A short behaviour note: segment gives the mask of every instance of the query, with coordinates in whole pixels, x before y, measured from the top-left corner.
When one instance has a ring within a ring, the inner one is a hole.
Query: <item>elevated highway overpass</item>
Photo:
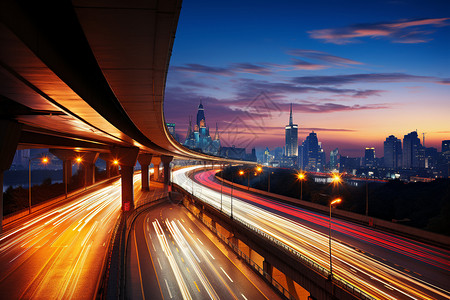
[[[123,203],[132,203],[132,169],[138,159],[143,169],[142,187],[148,190],[148,165],[164,163],[165,181],[169,176],[169,163],[173,157],[203,160],[222,160],[215,157],[191,151],[176,142],[165,126],[163,107],[164,90],[167,72],[181,7],[181,0],[149,1],[86,1],[82,0],[47,2],[5,0],[0,3],[0,34],[1,44],[0,69],[0,174],[9,169],[16,148],[56,148],[53,153],[64,161],[64,170],[68,169],[75,156],[82,155],[89,173],[93,172],[93,166],[99,155],[108,163],[116,159],[121,166],[122,174]]]

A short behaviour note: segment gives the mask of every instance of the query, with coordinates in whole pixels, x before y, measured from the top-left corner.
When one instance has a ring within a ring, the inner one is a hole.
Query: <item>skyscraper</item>
[[[302,155],[301,168],[305,170],[316,172],[322,170],[321,168],[324,163],[324,156],[322,153],[323,151],[318,141],[317,134],[313,132],[311,132],[302,144]]]
[[[339,152],[338,147],[330,152],[330,169],[332,170],[334,169],[339,170]]]
[[[404,136],[403,143],[403,165],[402,163],[403,168],[418,168],[424,163],[423,158],[424,160],[424,155],[420,141],[418,137],[417,131],[414,131]]]
[[[201,101],[197,112],[197,122],[194,128],[192,128],[192,121],[190,117],[189,121],[189,125],[185,142],[184,143],[185,146],[195,150],[210,154],[217,155],[219,154],[221,145],[220,146],[220,142],[217,123],[216,126],[216,132],[213,140],[210,135],[209,131],[209,127],[206,125],[204,109]]]
[[[197,121],[196,123],[199,129],[203,124],[203,128],[206,124],[205,116],[204,112],[204,108],[201,100],[200,99],[200,103],[198,107],[197,117]]]
[[[443,140],[442,143],[441,152],[443,153],[449,151],[450,151],[450,140]]]
[[[374,167],[375,165],[375,150],[372,146],[371,148],[365,148],[364,165],[366,167]]]
[[[290,124],[285,127],[285,144],[286,142],[285,151],[285,156],[288,157],[294,157],[298,156],[298,125],[293,123],[292,109],[292,105],[291,103],[290,110],[290,116],[289,123]]]
[[[402,147],[401,140],[397,138],[393,135],[389,135],[391,136],[387,137],[384,143],[384,165],[386,168],[390,168],[395,169],[401,168],[402,164]]]

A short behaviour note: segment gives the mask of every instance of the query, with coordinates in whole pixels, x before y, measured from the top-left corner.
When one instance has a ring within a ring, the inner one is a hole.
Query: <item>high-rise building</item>
[[[391,136],[387,137],[384,143],[384,165],[386,168],[390,168],[395,169],[401,168],[402,164],[402,147],[401,140],[397,138],[393,135],[389,135]]]
[[[285,156],[290,157],[297,157],[298,155],[298,125],[293,123],[292,109],[292,105],[291,103],[290,110],[290,116],[289,123],[290,124],[285,127]]]
[[[367,147],[365,148],[364,165],[366,167],[374,167],[375,165],[375,149],[372,147]]]
[[[338,147],[330,152],[330,169],[333,170],[339,170],[339,152]]]
[[[417,131],[414,131],[404,136],[403,143],[403,165],[402,163],[403,168],[415,168],[424,167],[424,152],[421,145],[420,140],[418,137]]]
[[[209,127],[206,125],[204,109],[202,102],[199,103],[197,114],[197,122],[194,128],[192,128],[192,118],[189,119],[189,125],[185,142],[184,143],[185,146],[195,150],[210,154],[217,155],[220,153],[220,142],[217,123],[216,124],[216,132],[213,140],[210,135],[209,131]]]
[[[206,121],[204,112],[204,108],[201,100],[200,99],[200,103],[198,107],[197,118],[196,126],[197,125],[200,129],[203,125],[204,128],[206,125]]]
[[[325,153],[324,153],[320,143],[318,142],[317,133],[311,132],[302,144],[301,150],[300,167],[301,169],[315,172],[319,171],[323,171],[323,168],[325,164]]]
[[[443,153],[449,151],[450,151],[450,140],[443,140],[442,143],[441,152]]]

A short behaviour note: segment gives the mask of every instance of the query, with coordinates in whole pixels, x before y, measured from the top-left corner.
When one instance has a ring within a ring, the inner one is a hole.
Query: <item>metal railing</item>
[[[220,238],[220,240],[226,244],[237,254],[251,267],[264,278],[267,282],[273,286],[286,298],[290,300],[296,300],[296,298],[290,294],[288,290],[287,290],[268,273],[263,270],[257,263],[252,260],[244,253],[240,250],[238,246],[233,243],[226,237],[217,230],[211,223],[206,220],[198,213],[192,210],[189,205],[185,205],[191,213],[192,213],[218,237]]]

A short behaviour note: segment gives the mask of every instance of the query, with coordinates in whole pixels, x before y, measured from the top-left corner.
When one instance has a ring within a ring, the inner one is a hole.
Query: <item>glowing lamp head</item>
[[[341,176],[340,178],[339,174],[333,174],[333,176],[332,181],[336,183],[342,182],[341,181]]]
[[[239,175],[244,175],[244,171],[240,170],[239,173]]]
[[[305,179],[305,174],[303,173],[301,173],[297,175],[298,179],[301,180]]]
[[[113,164],[116,165],[120,164],[119,163],[119,162],[116,158],[114,161],[113,159]]]
[[[341,198],[337,198],[337,199],[332,200],[330,204],[331,205],[338,204],[342,202],[342,199]]]
[[[49,161],[48,157],[43,157],[42,159],[42,163],[47,164]]]
[[[82,162],[82,158],[80,157],[76,157],[76,161],[77,163],[81,163]]]
[[[259,165],[256,169],[257,172],[261,172],[262,170],[262,169]]]

